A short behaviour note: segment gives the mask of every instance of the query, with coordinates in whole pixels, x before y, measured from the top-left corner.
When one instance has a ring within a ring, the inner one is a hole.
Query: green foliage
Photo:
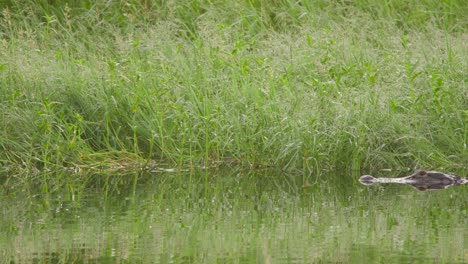
[[[222,164],[275,167],[316,173],[323,170],[364,169],[368,170],[392,167],[463,168],[468,160],[467,135],[466,43],[466,6],[463,1],[222,1],[21,1],[3,1],[0,25],[0,111],[0,159],[6,170],[41,170],[63,168],[134,168],[144,166],[215,166]],[[115,166],[116,162],[124,162],[125,166]]]

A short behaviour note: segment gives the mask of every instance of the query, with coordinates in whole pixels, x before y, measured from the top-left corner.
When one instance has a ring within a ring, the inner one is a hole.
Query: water
[[[202,172],[142,174],[115,176],[89,176],[86,183],[71,176],[61,176],[59,185],[47,175],[41,183],[29,184],[10,180],[1,192],[0,245],[0,263],[468,263],[468,190],[466,186],[454,187],[443,191],[419,192],[408,186],[392,185],[362,186],[357,180],[359,176],[339,175],[322,176],[318,179],[308,179],[312,186],[304,187],[302,175],[287,175],[277,172],[256,171],[252,172]]]

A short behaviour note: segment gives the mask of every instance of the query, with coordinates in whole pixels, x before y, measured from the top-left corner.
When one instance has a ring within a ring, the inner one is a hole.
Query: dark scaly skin
[[[422,191],[429,190],[435,190],[446,189],[455,186],[466,184],[468,184],[468,178],[461,178],[460,176],[452,175],[434,171],[418,171],[413,174],[412,175],[400,178],[376,178],[372,176],[368,175],[364,175],[359,179],[362,184],[367,185],[371,185],[375,183],[396,183],[410,185],[418,190]]]

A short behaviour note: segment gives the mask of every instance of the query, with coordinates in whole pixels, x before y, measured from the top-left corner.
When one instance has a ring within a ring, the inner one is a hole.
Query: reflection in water
[[[406,177],[398,178],[376,178],[372,176],[367,175],[362,176],[359,180],[362,184],[367,185],[372,185],[376,183],[392,183],[409,185],[417,190],[421,191],[442,190],[447,189],[454,186],[458,186],[468,184],[468,179],[453,175],[432,171],[423,171],[418,171],[411,175]]]
[[[40,184],[25,191],[21,188],[2,193],[0,197],[0,256],[8,263],[248,263],[300,263],[323,262],[352,263],[430,263],[434,262],[467,263],[466,251],[466,188],[425,194],[394,188],[362,188],[348,175],[323,175],[305,187],[302,175],[285,175],[280,172],[253,172],[223,171],[215,173],[202,171],[197,173],[151,174],[122,175],[109,177],[90,176],[85,186],[72,181],[59,188],[48,188],[49,192]]]

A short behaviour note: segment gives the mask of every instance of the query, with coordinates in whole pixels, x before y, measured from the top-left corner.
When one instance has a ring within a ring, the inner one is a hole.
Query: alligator
[[[376,178],[370,175],[366,175],[362,176],[359,180],[362,184],[367,185],[371,185],[375,183],[397,183],[402,184],[409,185],[420,191],[439,190],[450,188],[450,187],[468,184],[468,178],[463,178],[459,176],[441,173],[442,172],[420,170],[422,171],[417,171],[412,175],[400,178]]]

